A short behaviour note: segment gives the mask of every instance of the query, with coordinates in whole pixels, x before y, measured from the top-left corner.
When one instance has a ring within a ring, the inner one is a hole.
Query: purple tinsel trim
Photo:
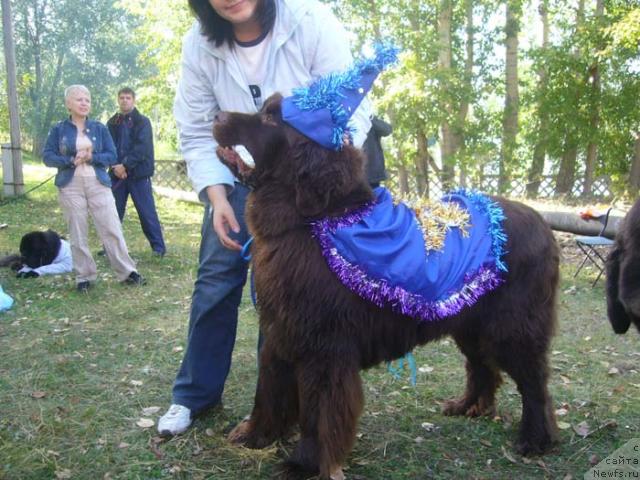
[[[350,211],[339,217],[327,217],[320,220],[314,221],[311,224],[315,236],[316,230],[324,231],[330,233],[335,233],[337,229],[350,226],[360,221],[365,217],[370,214],[376,204],[376,200],[368,202],[354,210]]]
[[[359,267],[350,263],[340,255],[328,235],[339,228],[349,226],[361,220],[373,207],[375,203],[370,203],[341,217],[327,218],[313,222],[311,226],[312,234],[318,241],[328,266],[345,286],[354,293],[382,308],[389,306],[394,312],[409,316],[422,321],[436,321],[457,314],[465,307],[474,305],[480,297],[504,283],[502,276],[496,267],[482,267],[474,273],[465,276],[464,285],[460,291],[454,292],[445,299],[434,301],[428,301],[421,296],[407,291],[400,287],[390,285],[384,280],[372,279]]]

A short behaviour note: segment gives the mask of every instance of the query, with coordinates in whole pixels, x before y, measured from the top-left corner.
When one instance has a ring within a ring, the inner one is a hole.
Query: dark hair
[[[129,94],[135,99],[136,96],[134,90],[129,87],[124,87],[119,90],[117,95],[119,96],[122,94]]]
[[[232,47],[234,42],[234,37],[232,25],[228,20],[222,18],[213,8],[208,0],[189,0],[189,5],[192,11],[201,24],[202,33],[217,46],[221,45],[226,41]],[[259,0],[256,10],[256,14],[259,20],[262,30],[262,34],[266,34],[272,29],[275,22],[276,12],[275,0]]]

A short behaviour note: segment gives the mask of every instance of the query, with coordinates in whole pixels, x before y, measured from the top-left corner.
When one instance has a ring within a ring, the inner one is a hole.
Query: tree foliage
[[[380,38],[391,38],[403,48],[398,67],[382,75],[372,92],[377,113],[393,123],[394,134],[386,143],[388,165],[402,188],[425,192],[436,183],[472,185],[482,188],[496,187],[499,172],[505,185],[515,178],[528,182],[527,193],[537,195],[544,175],[554,175],[558,194],[586,193],[598,175],[612,179],[617,193],[634,190],[629,185],[640,184],[640,110],[637,102],[640,92],[640,0],[347,0],[325,0],[352,33],[353,44],[357,50]],[[114,0],[19,0],[15,8],[22,110],[27,133],[37,145],[51,122],[62,115],[62,85],[85,82],[93,91],[96,112],[111,110],[116,87],[127,82],[137,89],[141,110],[150,115],[165,149],[175,149],[175,130],[171,110],[179,73],[182,37],[193,21],[185,0],[134,0],[118,3]],[[507,87],[507,46],[515,63],[511,63],[509,93]],[[546,24],[544,41],[539,36]],[[512,99],[517,86],[517,103]]]
[[[39,151],[51,124],[65,115],[63,96],[64,87],[71,84],[84,84],[92,91],[93,114],[98,117],[114,108],[115,91],[122,85],[145,77],[145,71],[139,68],[135,60],[142,49],[131,33],[138,20],[117,5],[116,0],[24,0],[15,2],[13,9],[16,39],[16,52],[19,92],[25,133],[32,141],[35,152]]]

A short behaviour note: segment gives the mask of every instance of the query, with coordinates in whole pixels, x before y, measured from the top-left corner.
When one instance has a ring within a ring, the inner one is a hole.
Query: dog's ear
[[[296,208],[303,217],[315,217],[326,211],[333,199],[346,195],[351,188],[356,184],[353,161],[353,151],[345,148],[341,151],[331,151],[320,146],[308,140],[293,147],[292,151],[296,157],[296,178],[295,182],[296,198]]]

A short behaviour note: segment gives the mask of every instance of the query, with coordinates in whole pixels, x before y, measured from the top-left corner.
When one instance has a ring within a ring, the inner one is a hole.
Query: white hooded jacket
[[[218,47],[202,34],[200,25],[197,21],[184,38],[182,54],[182,74],[178,87],[174,104],[174,113],[178,128],[181,152],[187,164],[188,175],[201,200],[207,201],[206,188],[212,185],[223,184],[233,187],[234,178],[230,170],[220,162],[215,152],[217,145],[213,136],[213,118],[218,111],[256,112],[257,109],[235,52],[226,42]],[[347,69],[353,62],[346,32],[328,7],[314,0],[276,0],[276,18],[268,51],[267,70],[262,88],[264,99],[277,92],[287,97],[296,88],[306,86],[316,79],[329,73]],[[353,131],[353,142],[356,147],[361,147],[370,128],[370,102],[365,98],[351,118],[350,125]]]

